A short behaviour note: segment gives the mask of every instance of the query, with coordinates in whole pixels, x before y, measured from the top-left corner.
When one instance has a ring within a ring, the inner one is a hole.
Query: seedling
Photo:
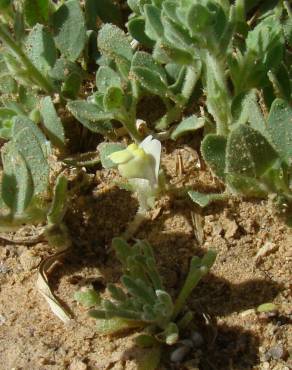
[[[108,284],[107,289],[110,299],[104,299],[97,296],[90,290],[82,293],[78,293],[75,297],[79,301],[95,307],[89,311],[89,315],[97,319],[97,331],[102,334],[111,334],[135,327],[144,329],[143,333],[136,338],[137,344],[146,347],[159,347],[163,344],[172,345],[176,343],[187,329],[193,319],[193,315],[186,305],[186,301],[202,277],[206,275],[214,263],[216,255],[214,251],[208,251],[203,258],[195,257],[191,259],[190,268],[184,283],[175,301],[165,289],[156,266],[153,250],[149,243],[145,241],[137,241],[132,248],[124,239],[114,238],[112,245],[118,258],[122,265],[124,274],[121,278],[121,286],[114,284]]]

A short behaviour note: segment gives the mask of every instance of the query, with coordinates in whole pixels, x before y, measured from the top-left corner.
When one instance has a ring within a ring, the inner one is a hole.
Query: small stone
[[[195,331],[191,333],[191,339],[195,347],[201,347],[203,345],[204,341],[203,337],[202,336],[199,332]]]
[[[279,345],[278,345],[271,347],[266,354],[266,358],[267,356],[267,355],[271,358],[278,360],[283,358],[285,353],[283,346]]]
[[[6,318],[2,315],[0,313],[0,327],[2,325],[6,322]]]
[[[87,370],[87,366],[84,362],[79,359],[74,359],[71,363],[69,367],[69,370]]]
[[[261,370],[269,370],[270,368],[269,362],[266,362],[262,363],[262,365]]]
[[[41,257],[37,256],[34,255],[31,250],[26,249],[20,256],[20,262],[22,266],[25,271],[29,271],[37,267],[41,261]]]
[[[224,222],[225,235],[225,239],[229,239],[235,235],[238,229],[238,226],[236,222],[234,221],[229,221],[225,223]]]
[[[186,346],[182,346],[178,348],[171,353],[170,360],[173,362],[178,363],[182,362],[186,355],[190,352],[191,348],[192,347]]]
[[[9,271],[9,269],[6,265],[1,262],[0,265],[0,273],[5,274]]]

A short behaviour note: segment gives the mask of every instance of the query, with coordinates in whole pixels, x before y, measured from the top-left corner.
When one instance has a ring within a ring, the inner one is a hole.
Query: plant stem
[[[25,54],[19,45],[8,35],[3,26],[4,25],[0,25],[0,38],[5,45],[9,47],[18,58],[25,67],[30,76],[34,79],[43,90],[50,94],[54,92],[54,90],[55,90],[53,86],[48,80],[33,64]]]
[[[216,255],[215,251],[209,250],[203,258],[195,257],[192,258],[190,269],[184,284],[175,302],[173,315],[171,320],[174,320],[181,311],[187,299],[200,280],[209,270],[215,261]]]
[[[207,102],[207,106],[209,111],[213,116],[216,122],[217,134],[225,136],[229,133],[229,126],[232,122],[231,107],[231,99],[229,92],[225,75],[224,61],[219,60],[214,53],[207,51],[201,54],[204,61],[204,86],[206,90]]]
[[[189,66],[187,69],[187,71],[185,77],[185,81],[181,93],[185,100],[185,103],[187,103],[193,92],[195,86],[200,76],[201,72],[201,64],[200,67],[196,70],[194,66]]]

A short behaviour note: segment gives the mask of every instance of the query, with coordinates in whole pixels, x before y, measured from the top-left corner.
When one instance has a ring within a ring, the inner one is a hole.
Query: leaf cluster
[[[203,258],[193,257],[190,264],[190,269],[183,286],[175,302],[164,287],[156,265],[153,250],[149,243],[145,241],[137,241],[135,245],[131,247],[126,241],[120,238],[114,238],[112,244],[118,258],[122,265],[123,273],[120,286],[116,284],[108,284],[107,289],[110,299],[105,299],[95,296],[95,300],[91,299],[93,294],[91,290],[77,294],[76,298],[81,302],[96,307],[89,312],[91,316],[96,318],[98,331],[104,334],[114,333],[132,327],[142,327],[146,332],[137,338],[141,345],[164,343],[171,345],[177,342],[179,338],[179,331],[187,327],[193,317],[192,313],[185,308],[185,302],[202,277],[207,274],[215,260],[215,253],[210,250]]]

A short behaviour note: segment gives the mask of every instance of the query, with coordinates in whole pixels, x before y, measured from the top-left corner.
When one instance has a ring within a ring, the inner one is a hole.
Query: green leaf
[[[218,193],[219,194],[206,194],[194,191],[189,191],[188,194],[194,203],[198,204],[199,206],[203,208],[214,202],[219,201],[225,200],[227,199],[227,195]]]
[[[137,370],[157,370],[159,366],[162,353],[161,347],[157,346],[147,350],[144,355],[140,356],[138,359],[138,365]]]
[[[192,46],[194,42],[193,41],[189,35],[190,34],[179,25],[175,23],[168,18],[163,16],[162,21],[162,22],[164,30],[164,36],[167,41],[179,49],[181,49],[185,51],[189,51],[190,47]]]
[[[112,87],[109,87],[104,95],[103,102],[104,107],[106,111],[110,112],[119,109],[123,106],[124,100],[124,95],[122,90],[118,87]]]
[[[120,10],[117,5],[116,5],[110,0],[85,0],[85,16],[87,27],[87,29],[97,31],[98,29],[97,25],[99,24],[100,20],[104,23],[112,23],[118,25],[122,24],[122,16]]]
[[[212,14],[209,9],[205,6],[198,3],[197,4],[193,4],[190,8],[187,15],[187,24],[189,29],[192,33],[194,35],[198,32],[204,32],[207,27],[209,27],[213,20],[212,18]]]
[[[19,152],[22,156],[26,162],[27,166],[30,171],[32,177],[34,188],[34,195],[42,195],[47,192],[49,181],[49,166],[46,157],[43,152],[40,142],[34,132],[28,128],[25,128],[17,132],[15,136],[13,134],[13,140],[17,147]]]
[[[47,157],[50,149],[48,143],[48,142],[45,136],[36,124],[25,116],[16,116],[14,120],[13,133],[13,137],[17,137],[15,136],[21,131],[26,128],[30,129],[29,130],[35,137],[39,143],[43,153],[44,157]]]
[[[178,328],[176,324],[172,322],[170,322],[162,333],[157,334],[156,337],[158,340],[164,342],[168,345],[173,345],[178,341],[179,337],[179,333]]]
[[[283,35],[282,28],[278,20],[275,16],[270,16],[260,22],[253,30],[249,32],[246,41],[247,52],[255,53],[257,56],[266,67],[268,69],[276,67],[280,64],[283,57],[283,49],[284,39]]]
[[[140,334],[139,336],[135,337],[135,342],[138,346],[142,348],[146,348],[153,347],[158,345],[158,341],[151,335],[145,334]]]
[[[146,35],[145,30],[145,21],[143,17],[136,17],[134,18],[129,20],[128,25],[127,25],[130,35],[136,40],[144,46],[150,49],[154,47],[154,41],[152,40]]]
[[[57,178],[54,190],[52,203],[47,215],[48,224],[51,225],[57,225],[61,223],[65,214],[67,206],[67,191],[68,183],[67,178],[63,175],[59,175]]]
[[[75,100],[77,101],[72,101],[67,104],[68,109],[76,119],[80,122],[91,131],[99,133],[104,134],[110,131],[112,127],[108,120],[114,119],[113,113],[107,112],[102,111],[96,104],[91,103],[81,100]]]
[[[98,146],[98,150],[100,155],[100,159],[103,167],[106,168],[112,168],[116,167],[116,164],[109,159],[108,156],[114,152],[119,151],[125,149],[125,147],[123,144],[117,143],[102,143]]]
[[[292,164],[292,109],[290,105],[285,101],[281,99],[276,99],[272,104],[268,119],[268,123],[267,127],[271,137],[273,143],[275,148],[279,154],[291,168]]]
[[[82,11],[78,0],[67,0],[64,4],[60,6],[58,10],[52,15],[51,22],[55,38],[55,42],[62,55],[66,57],[71,61],[75,61],[80,55],[85,45],[86,39],[86,30],[84,16]]]
[[[90,152],[82,153],[76,155],[72,157],[68,157],[62,160],[65,164],[77,167],[91,167],[96,166],[99,162],[100,164],[100,159],[99,155],[95,150],[94,152]]]
[[[166,84],[161,78],[161,77],[158,73],[147,68],[137,67],[133,68],[132,67],[132,71],[135,75],[142,86],[153,94],[155,94],[162,97],[167,97],[170,92],[167,85]]]
[[[155,41],[163,37],[164,33],[163,26],[161,20],[161,13],[160,9],[152,5],[148,4],[144,6],[145,26],[145,32],[146,34],[150,39]]]
[[[31,27],[35,26],[38,23],[42,24],[46,24],[48,20],[49,16],[50,5],[49,4],[49,0],[24,0],[24,11],[25,19],[28,25]]]
[[[111,68],[107,66],[101,66],[98,70],[96,74],[96,85],[98,89],[99,92],[104,93],[106,92],[109,87],[121,87],[121,81],[120,77],[117,72],[116,72]]]
[[[252,127],[260,132],[267,137],[266,123],[260,108],[257,101],[257,96],[255,89],[245,93],[240,94],[233,100],[231,109],[233,118],[237,121],[231,127],[236,127],[241,124],[249,123]]]
[[[10,139],[12,136],[13,122],[12,118],[16,115],[16,112],[10,109],[6,108],[0,108],[0,137],[4,138],[5,139]]]
[[[144,325],[140,322],[136,321],[129,321],[119,318],[113,318],[109,319],[98,319],[96,322],[96,329],[98,334],[103,335],[109,335],[123,332],[128,330],[132,328],[136,328]],[[151,369],[146,369],[149,370]]]
[[[33,187],[32,178],[29,170],[23,157],[19,152],[15,143],[11,142],[6,144],[2,151],[2,158],[4,170],[2,181],[1,190],[2,198],[7,206],[11,209],[12,214],[22,214],[28,206],[33,195]]]
[[[88,308],[98,305],[101,301],[100,296],[94,289],[87,288],[89,289],[79,291],[74,293],[74,299],[84,306]]]
[[[49,71],[49,76],[54,80],[59,82],[60,81],[64,81],[72,74],[77,74],[79,75],[81,79],[85,77],[85,73],[84,72],[79,66],[79,65],[63,58],[59,58],[56,62],[52,70]]]
[[[79,92],[81,85],[82,80],[80,74],[73,72],[67,76],[63,84],[61,89],[62,95],[70,99],[75,99],[77,96]]]
[[[40,111],[45,129],[49,138],[53,144],[60,147],[64,147],[65,143],[65,135],[63,126],[61,121],[57,114],[53,103],[51,97],[47,96],[41,100],[40,107]]]
[[[262,136],[260,132],[246,125],[241,125],[231,132],[228,138],[226,150],[226,172],[228,173],[241,175],[254,178],[260,177],[262,175],[269,169],[278,158],[277,154],[264,136]]]
[[[128,36],[119,28],[111,24],[103,25],[98,34],[98,46],[101,52],[106,56],[110,58],[115,60],[117,63],[121,62],[125,62],[129,64],[132,58],[133,53]]]
[[[204,126],[205,122],[204,118],[200,118],[195,115],[193,115],[189,117],[180,122],[172,132],[171,135],[171,139],[174,140],[192,131],[196,131]]]
[[[226,148],[227,142],[226,137],[220,135],[212,134],[208,134],[203,140],[201,146],[201,150],[203,158],[207,164],[211,169],[215,175],[221,179],[225,179],[225,168],[226,164],[225,162],[226,152]]]
[[[37,24],[31,31],[28,36],[25,43],[25,49],[26,53],[31,61],[35,66],[39,70],[45,74],[53,67],[56,61],[57,57],[57,52],[55,46],[54,41],[52,37],[46,30],[43,25]]]
[[[149,53],[143,52],[137,51],[139,52],[136,52],[132,60],[131,69],[140,68],[145,68],[159,75],[160,79],[166,84],[167,84],[167,78],[166,73],[164,69],[161,65],[157,63]]]
[[[226,182],[231,189],[233,193],[238,194],[250,197],[262,198],[266,197],[268,193],[268,189],[267,188],[263,183],[252,177],[247,176],[238,174],[227,174],[226,177]]]

